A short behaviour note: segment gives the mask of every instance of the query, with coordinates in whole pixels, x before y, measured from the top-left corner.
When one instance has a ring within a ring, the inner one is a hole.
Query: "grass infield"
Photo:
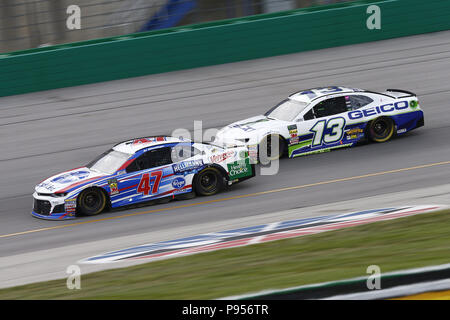
[[[362,276],[369,276],[366,272],[368,265],[378,265],[383,272],[450,263],[450,209],[437,212],[417,215],[389,221],[385,221],[312,235],[204,253],[152,262],[131,267],[93,273],[81,276],[81,290],[69,290],[66,286],[66,279],[38,283],[0,290],[0,299],[201,299],[211,299],[270,289],[280,289],[295,286]]]

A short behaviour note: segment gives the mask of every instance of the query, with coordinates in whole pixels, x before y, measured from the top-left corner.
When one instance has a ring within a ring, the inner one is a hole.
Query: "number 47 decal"
[[[158,192],[161,179],[162,175],[162,171],[155,171],[150,174],[148,173],[144,173],[138,185],[137,191],[138,193],[142,193],[145,195],[149,195],[150,191],[151,188],[151,194],[155,194]],[[150,185],[150,175],[152,178],[155,177],[152,188]]]
[[[334,118],[327,120],[319,120],[309,131],[314,133],[314,135],[312,143],[312,147],[322,145],[323,142],[329,144],[337,142],[341,140],[343,136],[344,132],[345,124],[346,123],[345,119],[341,117],[336,117],[338,118]],[[327,129],[332,131],[328,133],[324,133]]]

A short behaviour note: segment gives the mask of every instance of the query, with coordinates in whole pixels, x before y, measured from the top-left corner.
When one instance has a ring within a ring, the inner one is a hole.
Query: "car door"
[[[180,143],[173,146],[171,151],[171,155],[173,163],[172,167],[173,171],[173,178],[171,183],[175,194],[190,192],[192,189],[192,181],[195,174],[204,166],[203,157],[203,152],[190,143]]]
[[[297,123],[299,138],[297,144],[289,146],[289,156],[294,157],[306,153],[323,151],[341,145],[346,124],[346,119],[345,114],[348,110],[348,107],[345,96],[336,96],[320,99],[314,103],[297,119]]]
[[[168,146],[159,146],[143,151],[125,169],[126,172],[119,181],[119,188],[121,195],[116,203],[113,200],[113,207],[128,204],[145,201],[162,196],[170,193],[172,189],[167,183],[167,179],[173,175],[171,155],[171,148]]]

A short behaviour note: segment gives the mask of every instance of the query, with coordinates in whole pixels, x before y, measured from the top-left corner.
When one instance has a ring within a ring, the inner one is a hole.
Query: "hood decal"
[[[49,181],[53,183],[64,184],[77,182],[86,178],[90,175],[90,171],[85,170],[81,170],[81,171],[70,172],[57,176]]]
[[[264,116],[258,116],[237,122],[234,123],[227,126],[229,128],[237,128],[247,132],[253,131],[257,130],[259,126],[255,127],[254,125],[257,125],[258,123],[271,121],[273,119],[270,119]]]
[[[36,186],[35,190],[42,193],[51,192],[60,193],[69,191],[74,188],[96,180],[100,180],[106,176],[103,174],[95,173],[91,171],[87,168],[83,167],[64,172],[51,177],[45,180]]]

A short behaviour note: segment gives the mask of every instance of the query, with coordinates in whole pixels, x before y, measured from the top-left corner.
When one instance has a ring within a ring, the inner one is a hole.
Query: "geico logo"
[[[350,119],[358,119],[363,117],[367,117],[383,113],[391,112],[395,110],[402,110],[407,109],[409,105],[407,101],[400,101],[393,104],[392,103],[374,107],[369,108],[362,110],[357,110],[349,112],[348,115]]]

